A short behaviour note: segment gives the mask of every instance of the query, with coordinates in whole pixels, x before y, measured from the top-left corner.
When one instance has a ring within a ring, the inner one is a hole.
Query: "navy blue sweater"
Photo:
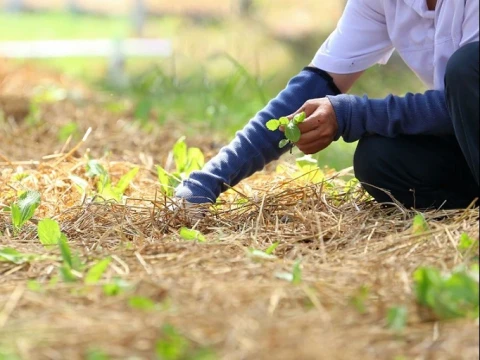
[[[391,137],[401,134],[432,134],[441,135],[453,133],[453,127],[448,115],[443,91],[428,91],[424,94],[408,94],[403,97],[390,95],[384,99],[372,99],[350,95],[341,94],[328,74],[315,68],[307,68],[291,79],[285,89],[262,110],[240,131],[229,145],[221,149],[219,153],[207,163],[203,169],[192,173],[176,190],[176,196],[193,203],[215,202],[220,193],[261,169],[270,162],[278,158],[290,148],[279,149],[278,144],[285,135],[279,131],[273,132],[266,129],[265,125],[268,120],[290,115],[297,110],[309,99],[328,97],[334,108],[338,123],[338,132],[335,137],[336,141],[342,136],[346,142],[353,142],[368,134],[376,134]]]

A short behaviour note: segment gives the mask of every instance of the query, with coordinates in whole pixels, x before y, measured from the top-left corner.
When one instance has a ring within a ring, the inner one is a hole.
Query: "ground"
[[[41,192],[41,206],[20,232],[14,234],[9,211],[0,211],[0,249],[11,248],[28,255],[10,261],[0,256],[0,359],[246,359],[474,359],[479,357],[478,321],[469,319],[442,321],[416,302],[413,274],[419,267],[432,266],[448,272],[460,264],[471,264],[472,256],[457,250],[462,233],[478,240],[478,210],[432,211],[423,214],[429,229],[419,232],[411,229],[416,212],[397,206],[386,210],[373,202],[357,186],[346,190],[342,175],[351,174],[351,168],[340,174],[326,170],[327,181],[316,183],[292,177],[287,156],[280,172],[273,165],[225,194],[207,216],[195,224],[182,208],[171,207],[171,200],[162,195],[154,165],[166,165],[171,147],[185,131],[176,123],[144,130],[134,121],[128,104],[119,112],[108,107],[108,101],[87,86],[54,73],[46,73],[33,67],[2,62],[0,66],[0,103],[5,114],[0,127],[0,208],[8,207],[27,189]],[[87,197],[96,187],[85,171],[89,158],[99,159],[115,181],[136,165],[141,169],[126,192],[127,203],[97,202]],[[37,236],[37,223],[46,217],[58,221],[73,253],[77,253],[84,267],[73,271],[74,282],[66,282],[59,272],[65,261],[57,247],[43,247]],[[28,119],[30,89],[41,83],[59,86],[76,95],[41,106],[42,116],[37,122]],[[208,159],[222,146],[200,131],[187,139],[188,146],[200,146]],[[387,312],[398,305],[409,309],[405,328],[395,331],[387,326]],[[106,257],[112,259],[99,281],[86,282],[87,270]],[[178,234],[181,227],[196,228],[206,237],[191,242]],[[76,121],[80,137],[66,139],[59,136],[62,127]],[[72,175],[89,182],[86,196],[76,189]],[[271,256],[259,252],[278,242]]]

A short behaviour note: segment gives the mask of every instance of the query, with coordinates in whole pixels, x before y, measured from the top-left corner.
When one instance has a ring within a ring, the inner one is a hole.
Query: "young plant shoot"
[[[284,126],[284,130],[286,139],[282,139],[279,144],[279,147],[282,148],[292,143],[293,144],[299,141],[301,136],[301,132],[298,126],[298,124],[302,123],[306,118],[305,111],[295,115],[291,122],[287,117],[282,117],[279,119],[272,119],[266,123],[266,127],[271,131],[275,131]]]

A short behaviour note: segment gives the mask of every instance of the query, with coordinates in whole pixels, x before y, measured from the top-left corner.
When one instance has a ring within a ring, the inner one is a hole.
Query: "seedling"
[[[185,137],[181,137],[175,144],[172,150],[172,154],[175,165],[175,172],[170,173],[160,166],[157,167],[158,178],[161,186],[161,192],[170,197],[173,196],[174,190],[181,182],[182,180],[187,178],[193,171],[200,170],[203,168],[205,162],[204,155],[200,149],[193,147],[189,148],[185,142]]]
[[[138,167],[131,169],[128,173],[121,177],[117,184],[112,184],[110,176],[103,166],[96,160],[90,160],[87,164],[87,176],[98,178],[97,185],[97,193],[105,200],[114,200],[118,202],[122,201],[125,192],[139,171]],[[77,180],[77,186],[81,187]]]
[[[418,214],[414,217],[413,221],[412,232],[414,235],[418,235],[428,231],[429,229],[428,224],[425,219],[423,215],[419,214]]]
[[[108,268],[109,265],[111,261],[111,258],[106,258],[101,260],[96,263],[90,268],[85,277],[84,282],[87,285],[94,285],[98,283]]]
[[[180,236],[185,240],[192,241],[205,242],[206,240],[205,236],[199,231],[197,230],[189,229],[185,227],[182,227],[179,232]]]
[[[21,195],[16,203],[13,204],[10,209],[13,228],[15,234],[18,234],[26,222],[30,220],[33,216],[35,211],[38,207],[40,205],[41,197],[40,193],[33,191],[27,191]]]
[[[405,327],[407,322],[408,312],[407,308],[403,306],[398,306],[400,307],[393,307],[388,310],[387,317],[387,325],[389,329],[394,331],[397,332],[401,332],[403,331]]]
[[[46,247],[53,245],[57,245],[60,238],[62,236],[59,224],[55,221],[50,219],[42,219],[38,224],[37,232],[40,242]]]
[[[131,308],[139,310],[148,311],[154,310],[156,306],[156,303],[151,299],[147,297],[139,296],[133,296],[129,298],[128,303]]]
[[[267,129],[271,131],[275,131],[282,127],[285,129],[285,135],[286,139],[282,139],[279,143],[279,148],[283,148],[289,144],[293,144],[299,141],[301,136],[301,132],[298,126],[301,123],[306,119],[306,115],[304,111],[294,116],[291,122],[287,117],[282,117],[278,119],[273,119],[267,122],[266,125]]]
[[[367,286],[363,285],[356,292],[350,299],[350,304],[361,314],[366,314],[367,312],[367,306],[366,304],[368,300],[370,294],[370,290]]]
[[[273,275],[279,279],[288,281],[295,285],[298,285],[302,283],[302,271],[300,266],[302,261],[298,260],[297,260],[294,265],[292,269],[292,272],[277,272]]]
[[[473,265],[471,270],[463,269],[458,269],[447,275],[442,275],[438,269],[429,267],[421,267],[414,273],[415,287],[417,302],[422,306],[431,309],[436,316],[440,319],[469,318],[478,318],[479,314],[479,298],[478,265]]]
[[[32,254],[27,254],[21,253],[18,251],[12,248],[5,247],[0,249],[0,262],[4,261],[6,262],[10,262],[16,264],[21,264],[25,263],[30,262],[36,259],[39,256]]]
[[[213,360],[217,359],[215,353],[208,348],[204,347],[197,348],[189,339],[184,336],[175,328],[169,324],[165,324],[162,329],[162,334],[160,338],[156,343],[155,348],[155,352],[157,360],[181,360],[185,359],[194,360]]]

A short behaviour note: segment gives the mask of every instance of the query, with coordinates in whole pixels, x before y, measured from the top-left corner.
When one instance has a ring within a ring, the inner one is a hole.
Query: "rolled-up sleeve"
[[[385,19],[385,14],[382,0],[349,0],[342,16],[335,30],[322,45],[316,54],[312,62],[314,66],[329,72],[341,74],[347,74],[362,71],[376,64],[386,64],[393,52],[394,48],[390,39]]]

